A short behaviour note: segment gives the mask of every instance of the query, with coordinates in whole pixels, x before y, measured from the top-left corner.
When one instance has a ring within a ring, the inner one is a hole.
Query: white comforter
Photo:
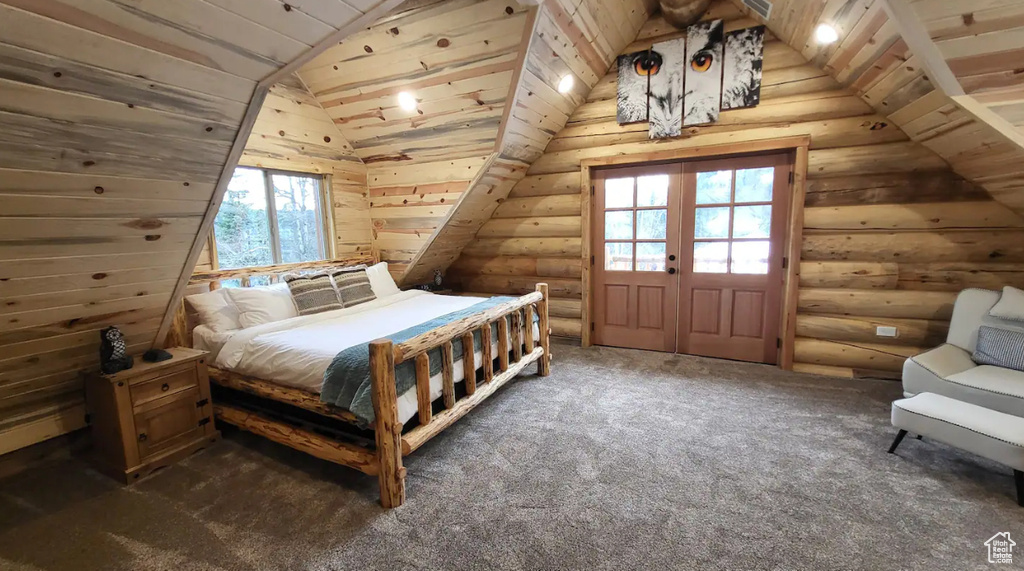
[[[224,343],[214,362],[214,366],[316,393],[320,392],[324,373],[337,353],[349,347],[387,336],[432,319],[479,303],[484,298],[438,295],[416,290],[410,290],[353,307],[306,316],[301,316],[240,330]],[[414,387],[399,397],[399,418],[403,423],[418,411]],[[431,377],[431,399],[437,399],[441,393],[441,374]],[[454,366],[453,375],[457,383],[463,379],[462,366]],[[477,351],[475,362],[481,363],[481,352]]]

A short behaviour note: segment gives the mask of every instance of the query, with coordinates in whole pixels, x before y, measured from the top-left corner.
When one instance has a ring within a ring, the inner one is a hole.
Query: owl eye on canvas
[[[690,63],[691,67],[694,71],[703,73],[710,69],[714,60],[713,54],[705,52],[700,52],[693,57]]]
[[[662,65],[662,59],[661,55],[655,52],[645,52],[638,55],[634,58],[634,68],[637,74],[643,76],[652,76],[658,73]]]

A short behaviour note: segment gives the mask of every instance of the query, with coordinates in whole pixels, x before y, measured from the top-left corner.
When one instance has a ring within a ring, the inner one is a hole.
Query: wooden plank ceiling
[[[469,182],[457,205],[448,211],[442,222],[419,251],[399,280],[406,285],[428,281],[435,270],[445,270],[458,256],[526,172],[532,162],[539,158],[550,141],[609,68],[621,49],[630,43],[653,11],[657,3],[646,0],[546,0],[539,3],[520,54],[521,59],[496,144],[475,178]],[[556,90],[559,82],[566,74],[574,77],[573,88],[564,94]]]
[[[1014,66],[1024,47],[1020,25],[1024,25],[1024,4],[1014,0],[994,0],[981,3],[962,0],[917,0],[909,3],[965,89],[990,109],[975,103],[973,98],[955,100],[936,87],[922,58],[908,47],[911,37],[887,14],[886,3],[898,4],[908,0],[774,0],[768,27],[773,33],[830,74],[836,81],[852,90],[911,137],[944,158],[958,174],[984,187],[993,197],[1019,213],[1024,213],[1024,148],[1012,139],[1020,133],[1007,133],[1000,118],[1018,122],[1021,82]],[[829,23],[839,31],[839,42],[826,46],[819,45],[812,36],[819,23]],[[738,0],[732,1],[750,16],[760,19]]]
[[[122,328],[132,353],[151,347],[181,280],[191,273],[219,181],[258,85],[329,36],[394,4],[377,0],[99,0],[0,0],[0,279],[0,453],[80,427],[84,423],[81,370],[96,369],[98,330],[111,324]]]
[[[1024,75],[1021,70],[1024,59],[1024,3],[1017,0],[988,0],[984,2],[957,0],[917,0],[910,5],[944,58],[948,66],[966,93],[1018,128],[1024,127]]]
[[[335,46],[300,68],[299,74],[368,168],[367,172],[375,248],[397,276],[441,222],[493,151],[531,12],[512,0],[457,0],[441,2],[435,1],[406,2],[401,9]],[[413,112],[401,109],[396,98],[401,91],[411,92],[419,103]]]

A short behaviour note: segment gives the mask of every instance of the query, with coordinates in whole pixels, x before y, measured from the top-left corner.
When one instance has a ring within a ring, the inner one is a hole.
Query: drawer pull
[[[168,383],[164,383],[161,387],[161,391],[163,392],[167,392],[170,388],[170,386]]]
[[[141,433],[138,437],[139,442],[145,442],[148,438],[147,434],[145,433]]]
[[[209,399],[204,398],[204,399],[197,401],[196,406],[197,408],[201,408],[209,403]]]
[[[203,426],[209,423],[210,422],[210,418],[208,417],[204,417],[204,418],[198,421],[198,426]]]

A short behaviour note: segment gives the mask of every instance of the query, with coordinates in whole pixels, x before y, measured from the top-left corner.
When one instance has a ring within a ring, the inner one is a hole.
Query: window
[[[228,269],[310,261],[326,259],[329,255],[324,207],[326,203],[321,176],[243,167],[235,169],[216,219],[214,232],[219,269]]]
[[[605,270],[616,271],[644,271],[657,272],[666,270],[667,216],[669,176],[664,174],[644,176],[610,179],[605,182]]]
[[[774,167],[698,172],[696,176],[696,202],[694,226],[694,273],[768,274],[769,269],[770,239],[774,172]]]

